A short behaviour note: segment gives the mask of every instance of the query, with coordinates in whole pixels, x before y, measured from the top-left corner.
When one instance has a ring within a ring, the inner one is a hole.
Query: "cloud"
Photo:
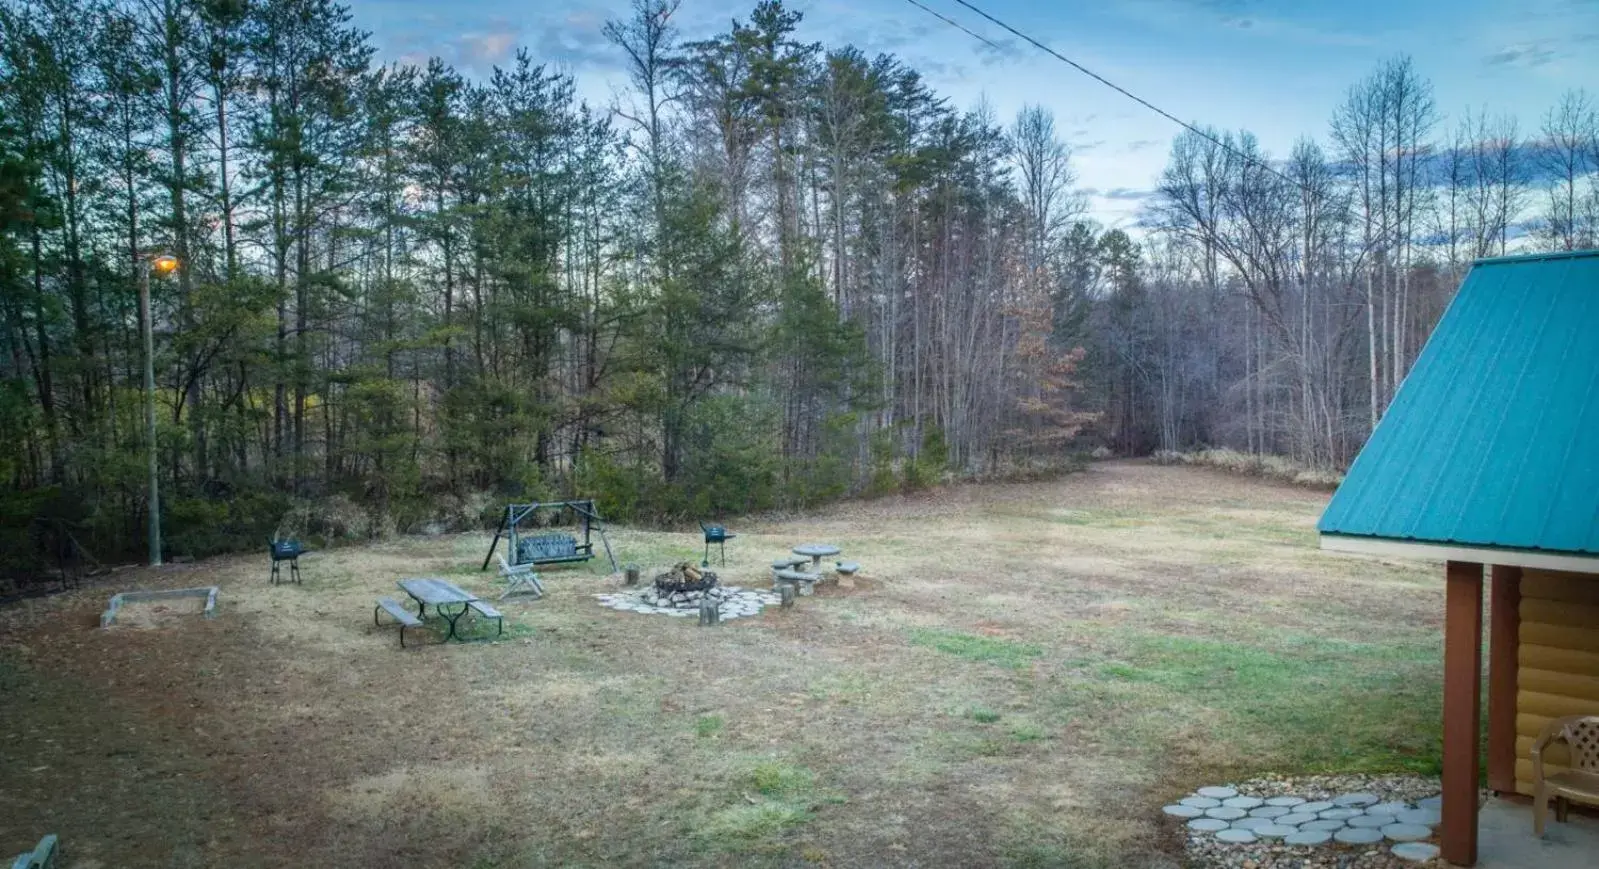
[[[513,54],[520,34],[518,29],[512,26],[505,29],[482,33],[466,33],[454,40],[455,55],[460,63],[482,69],[486,69],[506,62]]]
[[[1491,66],[1509,66],[1525,68],[1535,68],[1552,62],[1560,55],[1546,43],[1522,43],[1505,47],[1484,57],[1484,63]]]
[[[1157,147],[1163,144],[1162,140],[1148,139],[1142,139],[1133,141],[1128,143],[1125,149],[1127,153],[1135,153]]]
[[[1142,190],[1124,187],[1118,187],[1102,192],[1100,196],[1106,199],[1117,201],[1139,202],[1147,199],[1154,195],[1154,190]]]
[[[1020,55],[1016,41],[1012,39],[1005,39],[995,42],[993,46],[986,43],[975,43],[975,51],[981,60],[981,64],[986,67],[1001,65],[1012,60],[1018,59]]]

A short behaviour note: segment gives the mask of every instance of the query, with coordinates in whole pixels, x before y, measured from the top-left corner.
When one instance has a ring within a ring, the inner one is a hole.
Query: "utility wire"
[[[976,14],[1113,90],[1228,152],[1242,161],[1253,164],[1304,191],[1305,186],[1261,160],[1249,156],[1205,131],[1183,120],[1089,69],[1036,39],[989,14],[966,0],[953,0]],[[994,43],[925,6],[917,0],[906,0],[919,8],[989,45],[998,48]]]
[[[983,36],[969,29],[952,19],[930,8],[917,0],[905,0],[910,4],[935,17],[947,24],[960,30],[973,38],[982,42],[999,52],[1004,52],[1004,48]]]

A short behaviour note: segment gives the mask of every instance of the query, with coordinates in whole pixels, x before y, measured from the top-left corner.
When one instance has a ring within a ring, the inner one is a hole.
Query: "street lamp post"
[[[144,383],[147,438],[148,442],[149,562],[151,566],[161,566],[161,536],[158,479],[158,452],[156,421],[153,340],[153,324],[151,310],[150,278],[153,272],[165,276],[177,269],[179,262],[175,257],[163,255],[155,257],[142,264],[140,271],[139,306],[144,354]]]

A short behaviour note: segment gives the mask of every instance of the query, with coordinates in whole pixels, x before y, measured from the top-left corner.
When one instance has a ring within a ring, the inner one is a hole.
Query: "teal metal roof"
[[[1380,423],[1350,469],[1318,524],[1322,533],[1432,543],[1599,555],[1599,250],[1481,260],[1474,265]]]

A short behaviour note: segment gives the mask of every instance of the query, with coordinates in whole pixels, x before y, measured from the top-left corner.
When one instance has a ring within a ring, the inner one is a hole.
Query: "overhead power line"
[[[973,38],[978,40],[999,52],[1006,50],[1001,46],[925,5],[917,0],[905,0],[910,4],[937,18],[947,24],[960,30]]]
[[[1303,190],[1304,186],[1267,163],[1244,153],[1200,128],[1176,116],[1066,56],[1056,50],[979,8],[966,0],[953,0],[957,3],[1085,75],[1226,151],[1241,160],[1256,166]],[[992,47],[999,48],[996,44],[915,0],[906,1]]]

